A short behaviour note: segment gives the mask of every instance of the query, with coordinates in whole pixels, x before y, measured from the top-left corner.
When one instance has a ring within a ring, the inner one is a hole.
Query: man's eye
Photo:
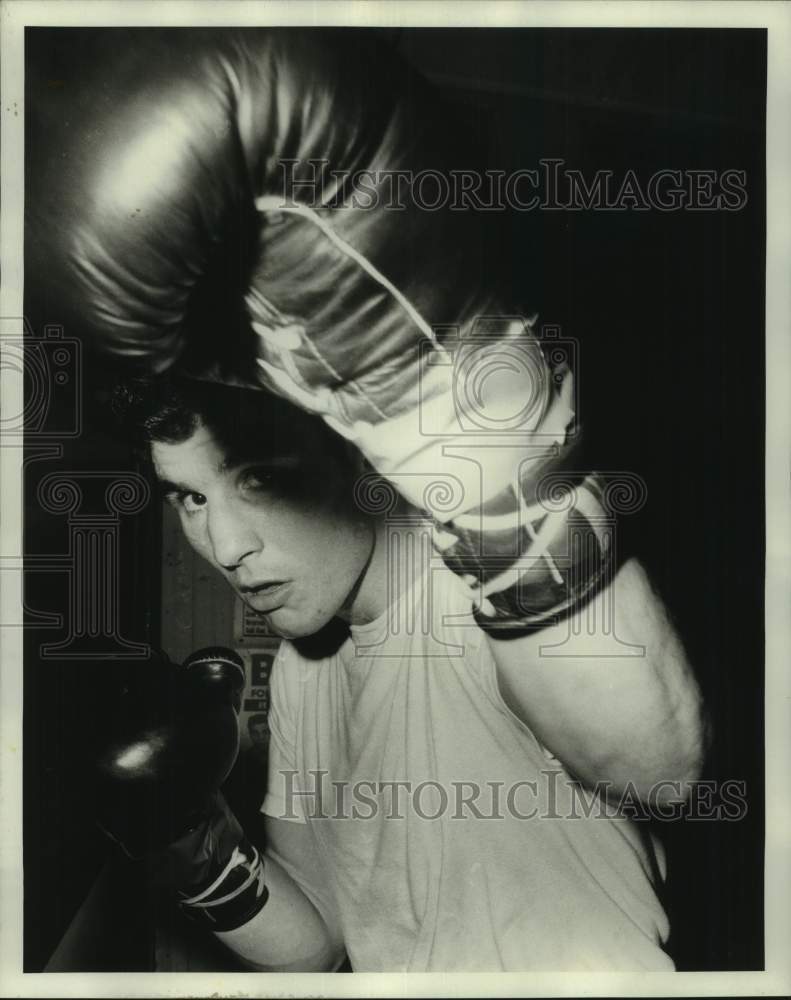
[[[281,491],[288,488],[289,483],[293,480],[294,473],[291,469],[264,467],[256,467],[244,471],[241,480],[243,488],[254,491]]]
[[[187,493],[180,499],[186,511],[191,512],[205,506],[207,502],[207,500],[205,496],[199,493]]]
[[[247,469],[242,477],[244,486],[255,489],[258,488],[266,488],[274,486],[276,482],[276,477],[273,470],[263,468]]]
[[[175,491],[165,494],[166,500],[174,506],[182,508],[186,513],[192,513],[205,506],[207,502],[206,497],[202,494],[194,492],[184,491]]]
[[[298,490],[301,477],[301,463],[297,457],[288,455],[276,455],[266,460],[263,464],[257,465],[250,464],[241,467],[238,472],[237,485],[243,491],[249,491],[253,493],[291,494],[294,490]]]

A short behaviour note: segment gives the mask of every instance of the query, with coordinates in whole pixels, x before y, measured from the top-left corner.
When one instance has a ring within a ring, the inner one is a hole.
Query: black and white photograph
[[[784,995],[791,987],[789,960],[788,630],[789,90],[776,66],[791,37],[791,8],[784,4],[612,4],[607,18],[592,4],[64,4],[4,3],[2,406],[2,944],[0,996],[311,996],[504,995],[703,995]]]

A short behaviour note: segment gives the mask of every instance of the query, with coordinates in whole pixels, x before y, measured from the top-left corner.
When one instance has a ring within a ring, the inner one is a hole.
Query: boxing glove
[[[248,921],[267,902],[262,855],[247,839],[219,790],[233,765],[239,746],[237,713],[244,684],[244,664],[234,652],[217,647],[200,650],[178,668],[164,657],[137,668],[119,688],[115,700],[108,705],[106,723],[111,735],[97,756],[95,776],[96,809],[99,825],[130,857],[147,859],[157,884],[176,892],[181,909],[188,916],[216,930],[230,930]]]
[[[361,31],[230,30],[108,33],[88,52],[78,48],[58,66],[68,85],[57,92],[32,76],[27,107],[47,148],[29,184],[28,244],[61,301],[74,302],[81,328],[108,353],[155,373],[175,365],[189,374],[273,390],[320,416],[361,450],[375,470],[434,520],[436,549],[464,582],[484,628],[539,623],[582,598],[602,579],[608,556],[597,477],[574,474],[570,448],[576,439],[571,372],[549,363],[523,302],[525,276],[502,253],[509,245],[504,212],[479,211],[463,185],[484,176],[485,155],[471,133],[398,56]],[[374,503],[361,487],[360,504]]]

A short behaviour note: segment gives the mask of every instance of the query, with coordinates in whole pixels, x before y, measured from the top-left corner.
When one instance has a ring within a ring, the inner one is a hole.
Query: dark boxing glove
[[[200,650],[178,668],[165,658],[137,668],[120,688],[114,703],[109,706],[106,722],[113,733],[96,761],[96,802],[99,825],[131,858],[146,858],[152,866],[157,883],[176,891],[182,912],[214,930],[229,930],[248,922],[267,902],[262,855],[247,839],[219,790],[234,763],[239,745],[237,712],[244,683],[244,664],[234,652],[219,647]]]
[[[572,374],[550,358],[527,316],[523,269],[503,254],[511,244],[502,212],[481,210],[478,199],[499,201],[478,142],[405,63],[366,33],[298,30],[180,30],[107,33],[86,53],[77,46],[57,67],[68,83],[55,92],[45,52],[41,81],[32,74],[27,108],[43,146],[28,187],[28,225],[29,273],[43,272],[61,304],[72,302],[81,328],[110,354],[158,373],[172,366],[203,377],[266,387],[321,417],[360,449],[375,470],[434,521],[436,550],[467,586],[481,626],[497,629],[542,622],[581,599],[601,580],[609,557],[602,493],[594,476],[573,473],[570,448],[575,439]],[[360,504],[375,503],[362,489]]]

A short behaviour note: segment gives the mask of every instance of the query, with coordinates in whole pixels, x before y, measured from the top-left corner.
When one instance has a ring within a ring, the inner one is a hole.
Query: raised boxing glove
[[[603,581],[611,555],[599,481],[594,475],[573,474],[571,445],[576,441],[571,373],[551,366],[526,315],[521,277],[502,262],[503,214],[476,210],[474,198],[459,202],[458,174],[481,175],[484,162],[470,134],[398,56],[360,31],[231,30],[108,33],[87,53],[76,47],[72,65],[58,67],[69,83],[57,93],[33,78],[27,106],[47,144],[41,167],[30,180],[28,245],[63,300],[73,302],[81,324],[106,351],[157,372],[174,365],[199,376],[263,386],[316,413],[358,446],[377,472],[434,519],[436,549],[467,585],[481,626],[497,630],[543,623],[574,605]]]

